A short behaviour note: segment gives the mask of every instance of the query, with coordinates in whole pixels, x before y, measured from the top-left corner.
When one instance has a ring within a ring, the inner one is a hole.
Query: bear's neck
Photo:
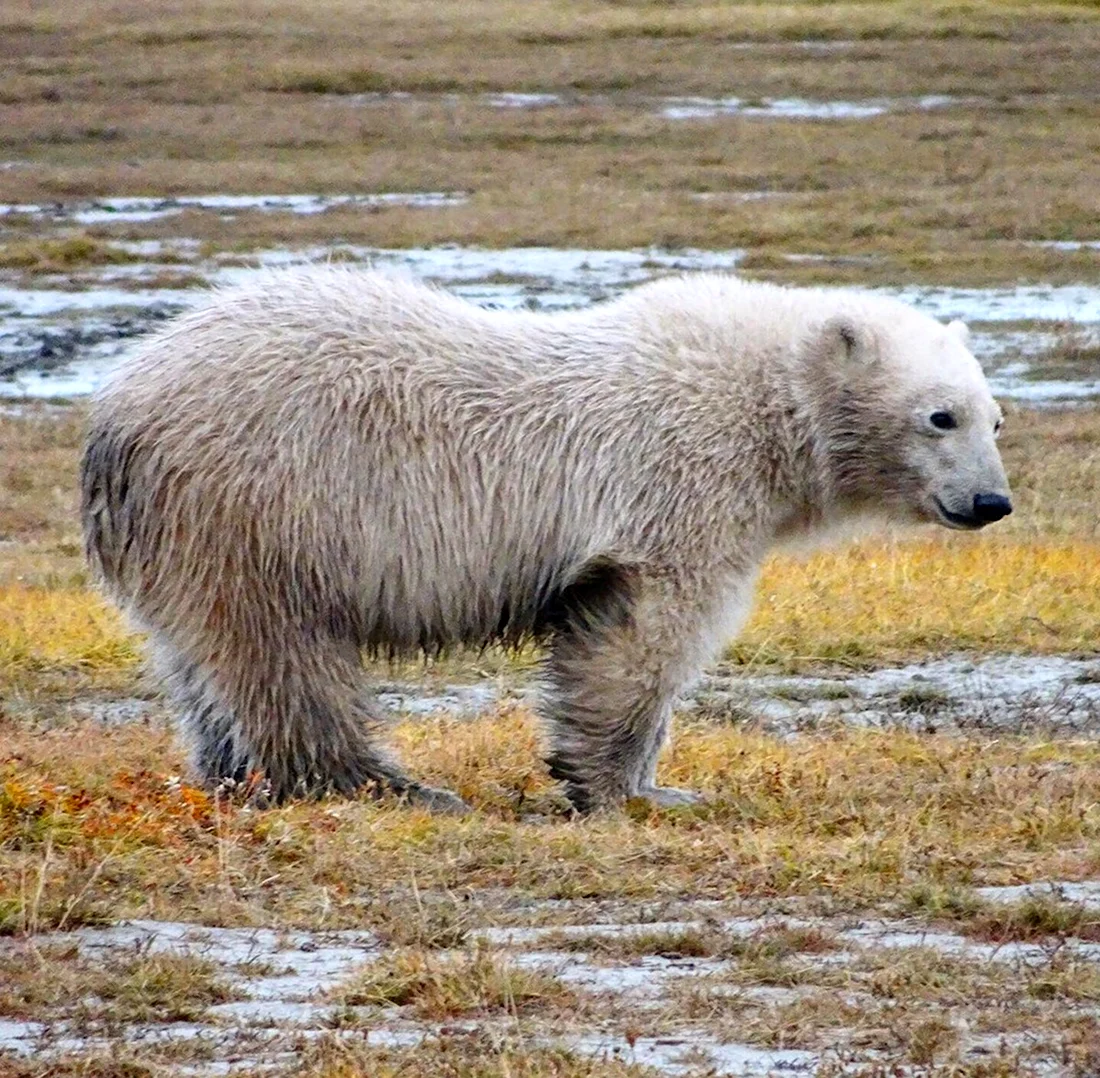
[[[779,546],[827,541],[837,532],[865,515],[845,491],[844,473],[812,386],[806,384],[796,358],[790,353],[748,357],[740,364],[736,386],[712,384],[712,390],[724,405],[711,413],[725,428],[728,457],[723,470],[738,479],[739,490],[733,490],[729,509],[743,529],[752,533],[753,545],[761,556]],[[741,516],[747,503],[766,509]]]
[[[771,493],[778,512],[774,522],[773,545],[825,543],[849,537],[867,528],[881,517],[881,498],[869,496],[867,446],[863,431],[865,417],[846,414],[853,408],[852,394],[844,393],[843,405],[822,392],[798,361],[791,360],[784,375],[785,387],[773,390],[786,401],[782,440],[786,450],[783,467],[775,476]],[[836,412],[841,405],[845,410],[842,437],[838,437]],[[862,432],[855,443],[849,435],[852,428]]]

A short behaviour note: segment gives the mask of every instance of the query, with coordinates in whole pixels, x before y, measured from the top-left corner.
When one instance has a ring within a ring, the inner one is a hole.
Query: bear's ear
[[[849,314],[838,314],[829,318],[822,330],[823,353],[844,363],[862,363],[869,362],[873,354],[865,327]]]
[[[947,329],[955,335],[961,343],[968,346],[970,339],[970,332],[966,323],[961,320],[956,319],[947,324]]]

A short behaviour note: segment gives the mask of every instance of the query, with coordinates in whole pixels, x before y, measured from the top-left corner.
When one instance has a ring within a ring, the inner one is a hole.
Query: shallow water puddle
[[[977,888],[975,893],[985,900],[996,903],[1013,903],[1028,899],[1044,899],[1074,904],[1089,910],[1100,910],[1100,881],[1085,881],[1081,882],[1044,882],[1021,885]]]
[[[59,287],[65,280],[39,279],[34,288],[0,287],[0,396],[52,397],[82,395],[96,390],[128,346],[122,339],[153,328],[167,316],[209,299],[203,288],[140,288],[142,278],[165,270],[164,264],[98,268],[78,279],[82,292]],[[489,306],[557,308],[581,306],[662,273],[687,270],[735,268],[742,251],[719,252],[643,250],[629,251],[535,248],[492,250],[456,247],[399,249],[341,248],[340,256],[403,270],[450,287],[473,302]],[[296,251],[280,249],[257,253],[246,266],[217,260],[187,266],[199,270],[209,284],[223,286],[243,283],[270,268],[324,259],[332,253],[323,249]]]
[[[612,1034],[588,1034],[561,1038],[561,1043],[577,1052],[603,1060],[617,1060],[651,1067],[667,1075],[684,1075],[697,1074],[738,1076],[793,1075],[813,1073],[820,1062],[820,1057],[812,1052],[788,1049],[762,1049],[736,1044],[722,1043],[712,1037],[696,1034],[681,1036],[627,1038]]]
[[[1059,656],[968,656],[947,658],[860,673],[817,675],[753,674],[726,667],[706,675],[680,703],[680,711],[722,715],[725,720],[755,721],[771,732],[786,735],[830,719],[862,726],[904,726],[916,729],[996,729],[1012,732],[1041,728],[1100,730],[1100,662]],[[405,715],[445,714],[470,719],[507,697],[534,704],[537,690],[523,685],[502,686],[497,680],[468,685],[450,685],[426,691],[417,685],[386,685],[379,698],[390,709]]]
[[[172,922],[135,921],[103,929],[86,929],[35,938],[37,947],[78,947],[84,959],[155,954],[189,955],[214,962],[221,977],[247,998],[208,1007],[201,1021],[129,1023],[119,1034],[130,1045],[201,1043],[206,1058],[197,1070],[221,1070],[229,1063],[245,1066],[263,1065],[284,1054],[302,1037],[309,1039],[331,1031],[337,1004],[324,1001],[323,994],[379,953],[370,934],[354,932],[318,933],[216,928]],[[526,951],[513,957],[518,964],[550,971],[580,992],[656,996],[669,981],[714,972],[722,963],[695,959],[682,963],[652,955],[626,967],[590,964],[583,955]],[[810,1065],[818,1058],[811,1053],[772,1053],[722,1042],[693,1030],[666,1038],[640,1039],[633,1044],[634,1057],[670,1074],[686,1073],[680,1066],[688,1047],[705,1052],[715,1074],[764,1075],[780,1061]],[[0,1050],[41,1057],[52,1054],[107,1050],[112,1043],[103,1030],[34,1021],[0,1021]],[[393,1022],[371,1021],[370,1043],[408,1047],[440,1032],[436,1024],[411,1022],[398,1016]],[[628,1044],[615,1037],[581,1028],[576,1034],[545,1037],[546,1043],[561,1044],[585,1055],[615,1054]],[[247,973],[249,965],[262,972],[252,977]],[[9,940],[0,949],[20,946]],[[448,1023],[452,1031],[463,1023]],[[696,1071],[700,1057],[692,1056]]]
[[[187,923],[138,920],[102,929],[86,929],[53,938],[55,942],[76,942],[85,953],[126,951],[145,954],[186,954],[208,959],[223,967],[270,966],[278,972],[249,977],[235,970],[230,977],[249,999],[281,1003],[302,1003],[378,952],[377,942],[371,934],[355,931],[340,931],[325,933],[208,927]]]
[[[868,726],[902,725],[920,729],[999,729],[1010,733],[1045,727],[1084,730],[1100,728],[1100,665],[1094,660],[1081,660],[1057,656],[993,656],[981,658],[953,657],[875,670],[867,673],[818,676],[740,674],[736,670],[707,676],[686,706],[710,712],[728,709],[755,719],[774,732],[789,733],[827,718]]]
[[[553,310],[582,307],[654,277],[677,272],[735,269],[744,257],[743,250],[596,250],[529,247],[494,250],[453,246],[400,249],[356,247],[266,250],[249,255],[199,259],[197,241],[120,241],[119,250],[145,261],[89,268],[66,275],[35,277],[31,288],[0,285],[0,396],[65,397],[90,393],[102,383],[133,337],[150,330],[171,314],[207,300],[206,290],[193,284],[227,286],[247,282],[266,269],[333,258],[398,269],[445,286],[478,305],[511,309]],[[1075,327],[1094,336],[1100,333],[1100,287],[1085,285],[971,289],[920,287],[871,290],[900,297],[940,319],[961,318],[976,325],[975,351],[987,366],[997,394],[1033,404],[1079,399],[1100,395],[1100,379],[1086,369],[1075,375],[1071,366],[1037,378],[1033,358],[1058,343],[1054,327]],[[789,255],[791,261],[846,259],[809,253]],[[1045,322],[1050,328],[1016,329],[1021,321]],[[285,196],[311,200],[322,196]]]
[[[1024,241],[1025,246],[1044,248],[1067,252],[1074,252],[1083,250],[1100,251],[1100,240],[1083,240],[1079,241],[1059,240],[1041,240],[1037,241]]]
[[[1018,108],[1064,99],[1055,95],[1037,94],[1019,95],[1004,100],[976,95],[935,94],[909,96],[830,100],[795,97],[771,98],[728,96],[651,96],[628,93],[586,93],[543,91],[501,91],[479,94],[450,93],[374,92],[326,95],[331,105],[349,107],[377,107],[420,102],[447,106],[470,105],[509,110],[538,110],[560,108],[616,107],[645,111],[672,121],[706,120],[732,116],[770,120],[823,121],[865,120],[892,113],[937,111],[953,108]],[[792,44],[803,49],[838,50],[852,46],[851,42],[801,42]],[[736,46],[745,49],[762,47],[755,43],[740,43]]]
[[[1033,405],[1078,401],[1100,397],[1100,370],[1095,361],[1073,361],[1072,354],[1075,344],[1084,353],[1100,345],[1100,325],[1079,322],[1067,332],[1065,324],[1052,323],[1050,329],[1002,330],[996,324],[971,322],[971,348],[985,369],[994,395]]]
[[[280,212],[312,216],[335,207],[359,207],[369,209],[399,206],[431,208],[462,205],[469,197],[463,192],[385,192],[366,194],[215,195],[166,197],[116,197],[84,201],[35,204],[0,204],[0,216],[17,215],[63,223],[94,225],[121,222],[141,223],[177,215],[189,210],[209,211],[230,219],[239,212]]]
[[[202,1039],[219,1046],[233,1039],[234,1029],[288,1025],[324,1029],[333,1007],[314,998],[378,953],[377,943],[369,933],[352,931],[308,932],[221,928],[176,922],[132,921],[105,928],[92,928],[36,937],[37,946],[77,947],[85,959],[161,954],[194,956],[215,963],[219,976],[244,998],[207,1008],[204,1022],[134,1023],[126,1031],[127,1042]],[[43,1022],[0,1022],[0,1048],[27,1054],[49,1051],[88,1051],[102,1042],[94,1033],[79,1036],[74,1029],[49,1029]],[[13,947],[19,944],[10,942],[0,946]]]
[[[496,684],[481,683],[470,685],[453,685],[444,687],[440,692],[426,694],[411,685],[398,686],[378,692],[377,700],[392,711],[411,716],[424,716],[436,713],[447,713],[464,717],[471,717],[489,710],[501,699],[501,691]]]
[[[627,923],[599,923],[482,930],[475,935],[495,945],[513,948],[518,963],[554,971],[561,979],[599,991],[619,991],[652,998],[668,983],[689,976],[707,978],[737,966],[737,960],[643,954],[628,960],[599,959],[600,941],[686,934],[717,930],[744,939],[776,929],[816,929],[830,934],[850,951],[800,954],[799,961],[820,967],[842,964],[861,951],[920,949],[982,962],[1039,964],[1050,960],[1051,947],[1041,943],[1018,942],[990,943],[930,927],[916,920],[873,919],[853,924],[847,919],[785,916]],[[1010,903],[1031,895],[1100,909],[1100,880],[1075,883],[1048,882],[1012,887],[977,888],[974,893],[991,901]],[[1058,939],[1055,946],[1089,961],[1100,961],[1100,943]],[[569,939],[571,951],[538,950],[541,941]],[[592,950],[583,950],[585,940],[592,940]]]
[[[534,951],[518,951],[512,958],[517,966],[552,972],[557,979],[572,987],[592,993],[612,993],[618,996],[630,997],[634,1005],[659,999],[671,982],[714,974],[729,966],[729,962],[703,958],[671,958],[659,955],[641,955],[629,962],[595,962],[583,952]],[[573,937],[583,939],[584,932]]]
[[[669,120],[691,120],[738,116],[785,120],[841,120],[866,119],[897,111],[928,111],[976,101],[947,95],[928,95],[914,98],[881,98],[859,101],[828,101],[799,98],[759,98],[684,96],[645,99],[643,107]],[[550,93],[503,93],[484,96],[480,103],[497,108],[542,108],[571,105],[617,104],[616,98],[604,96],[567,96]]]
[[[765,189],[742,191],[694,191],[687,194],[693,201],[704,202],[748,202],[772,199],[783,199],[796,197],[801,192]],[[795,256],[789,256],[793,260]]]
[[[33,1046],[42,1036],[45,1031],[45,1024],[39,1022],[4,1019],[0,1019],[0,1052],[7,1051],[22,1053],[28,1053],[33,1050]]]
[[[678,710],[722,717],[723,721],[752,722],[782,737],[833,720],[861,726],[901,726],[920,730],[985,729],[1016,733],[1043,728],[1085,732],[1100,730],[1100,661],[1059,656],[991,656],[982,658],[958,656],[858,673],[818,675],[754,674],[723,666],[708,674],[680,702]],[[472,720],[507,700],[536,705],[538,690],[524,681],[496,678],[472,683],[435,686],[388,682],[377,687],[377,701],[398,717],[446,716]],[[109,725],[147,720],[161,712],[156,702],[130,698],[73,705],[73,714]]]
[[[928,111],[947,108],[954,105],[975,103],[976,99],[954,97],[947,95],[929,95],[915,98],[881,98],[859,101],[824,101],[799,98],[779,98],[745,99],[733,96],[724,98],[688,97],[664,99],[658,110],[662,117],[673,120],[712,119],[727,116],[737,116],[792,120],[842,120],[865,119],[901,111]]]
[[[993,323],[1032,320],[1056,323],[1091,324],[1100,323],[1100,287],[1082,284],[1057,286],[1039,285],[1022,285],[1005,288],[962,288],[931,286],[910,286],[893,289],[873,289],[881,293],[892,295],[942,320],[961,319],[967,322]]]
[[[560,94],[548,92],[502,92],[485,95],[480,99],[490,107],[508,109],[527,109],[549,107],[563,104],[565,99]]]

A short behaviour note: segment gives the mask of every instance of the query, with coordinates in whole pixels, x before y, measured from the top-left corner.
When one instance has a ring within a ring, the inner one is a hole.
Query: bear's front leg
[[[660,806],[689,805],[702,799],[698,793],[655,785],[656,765],[671,723],[673,700],[708,657],[703,611],[665,580],[640,574],[630,578],[630,588],[617,588],[604,604],[591,588],[585,591],[583,608],[571,613],[568,607],[552,641],[545,671],[547,684],[543,711],[549,730],[551,775],[565,784],[566,793],[578,811],[587,812],[618,805],[632,798],[644,798]]]

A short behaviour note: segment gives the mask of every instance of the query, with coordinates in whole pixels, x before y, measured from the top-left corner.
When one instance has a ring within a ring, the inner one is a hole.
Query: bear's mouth
[[[940,517],[940,521],[950,527],[965,530],[978,530],[984,527],[987,522],[972,515],[955,513],[949,510],[938,497],[934,495],[933,500]]]

